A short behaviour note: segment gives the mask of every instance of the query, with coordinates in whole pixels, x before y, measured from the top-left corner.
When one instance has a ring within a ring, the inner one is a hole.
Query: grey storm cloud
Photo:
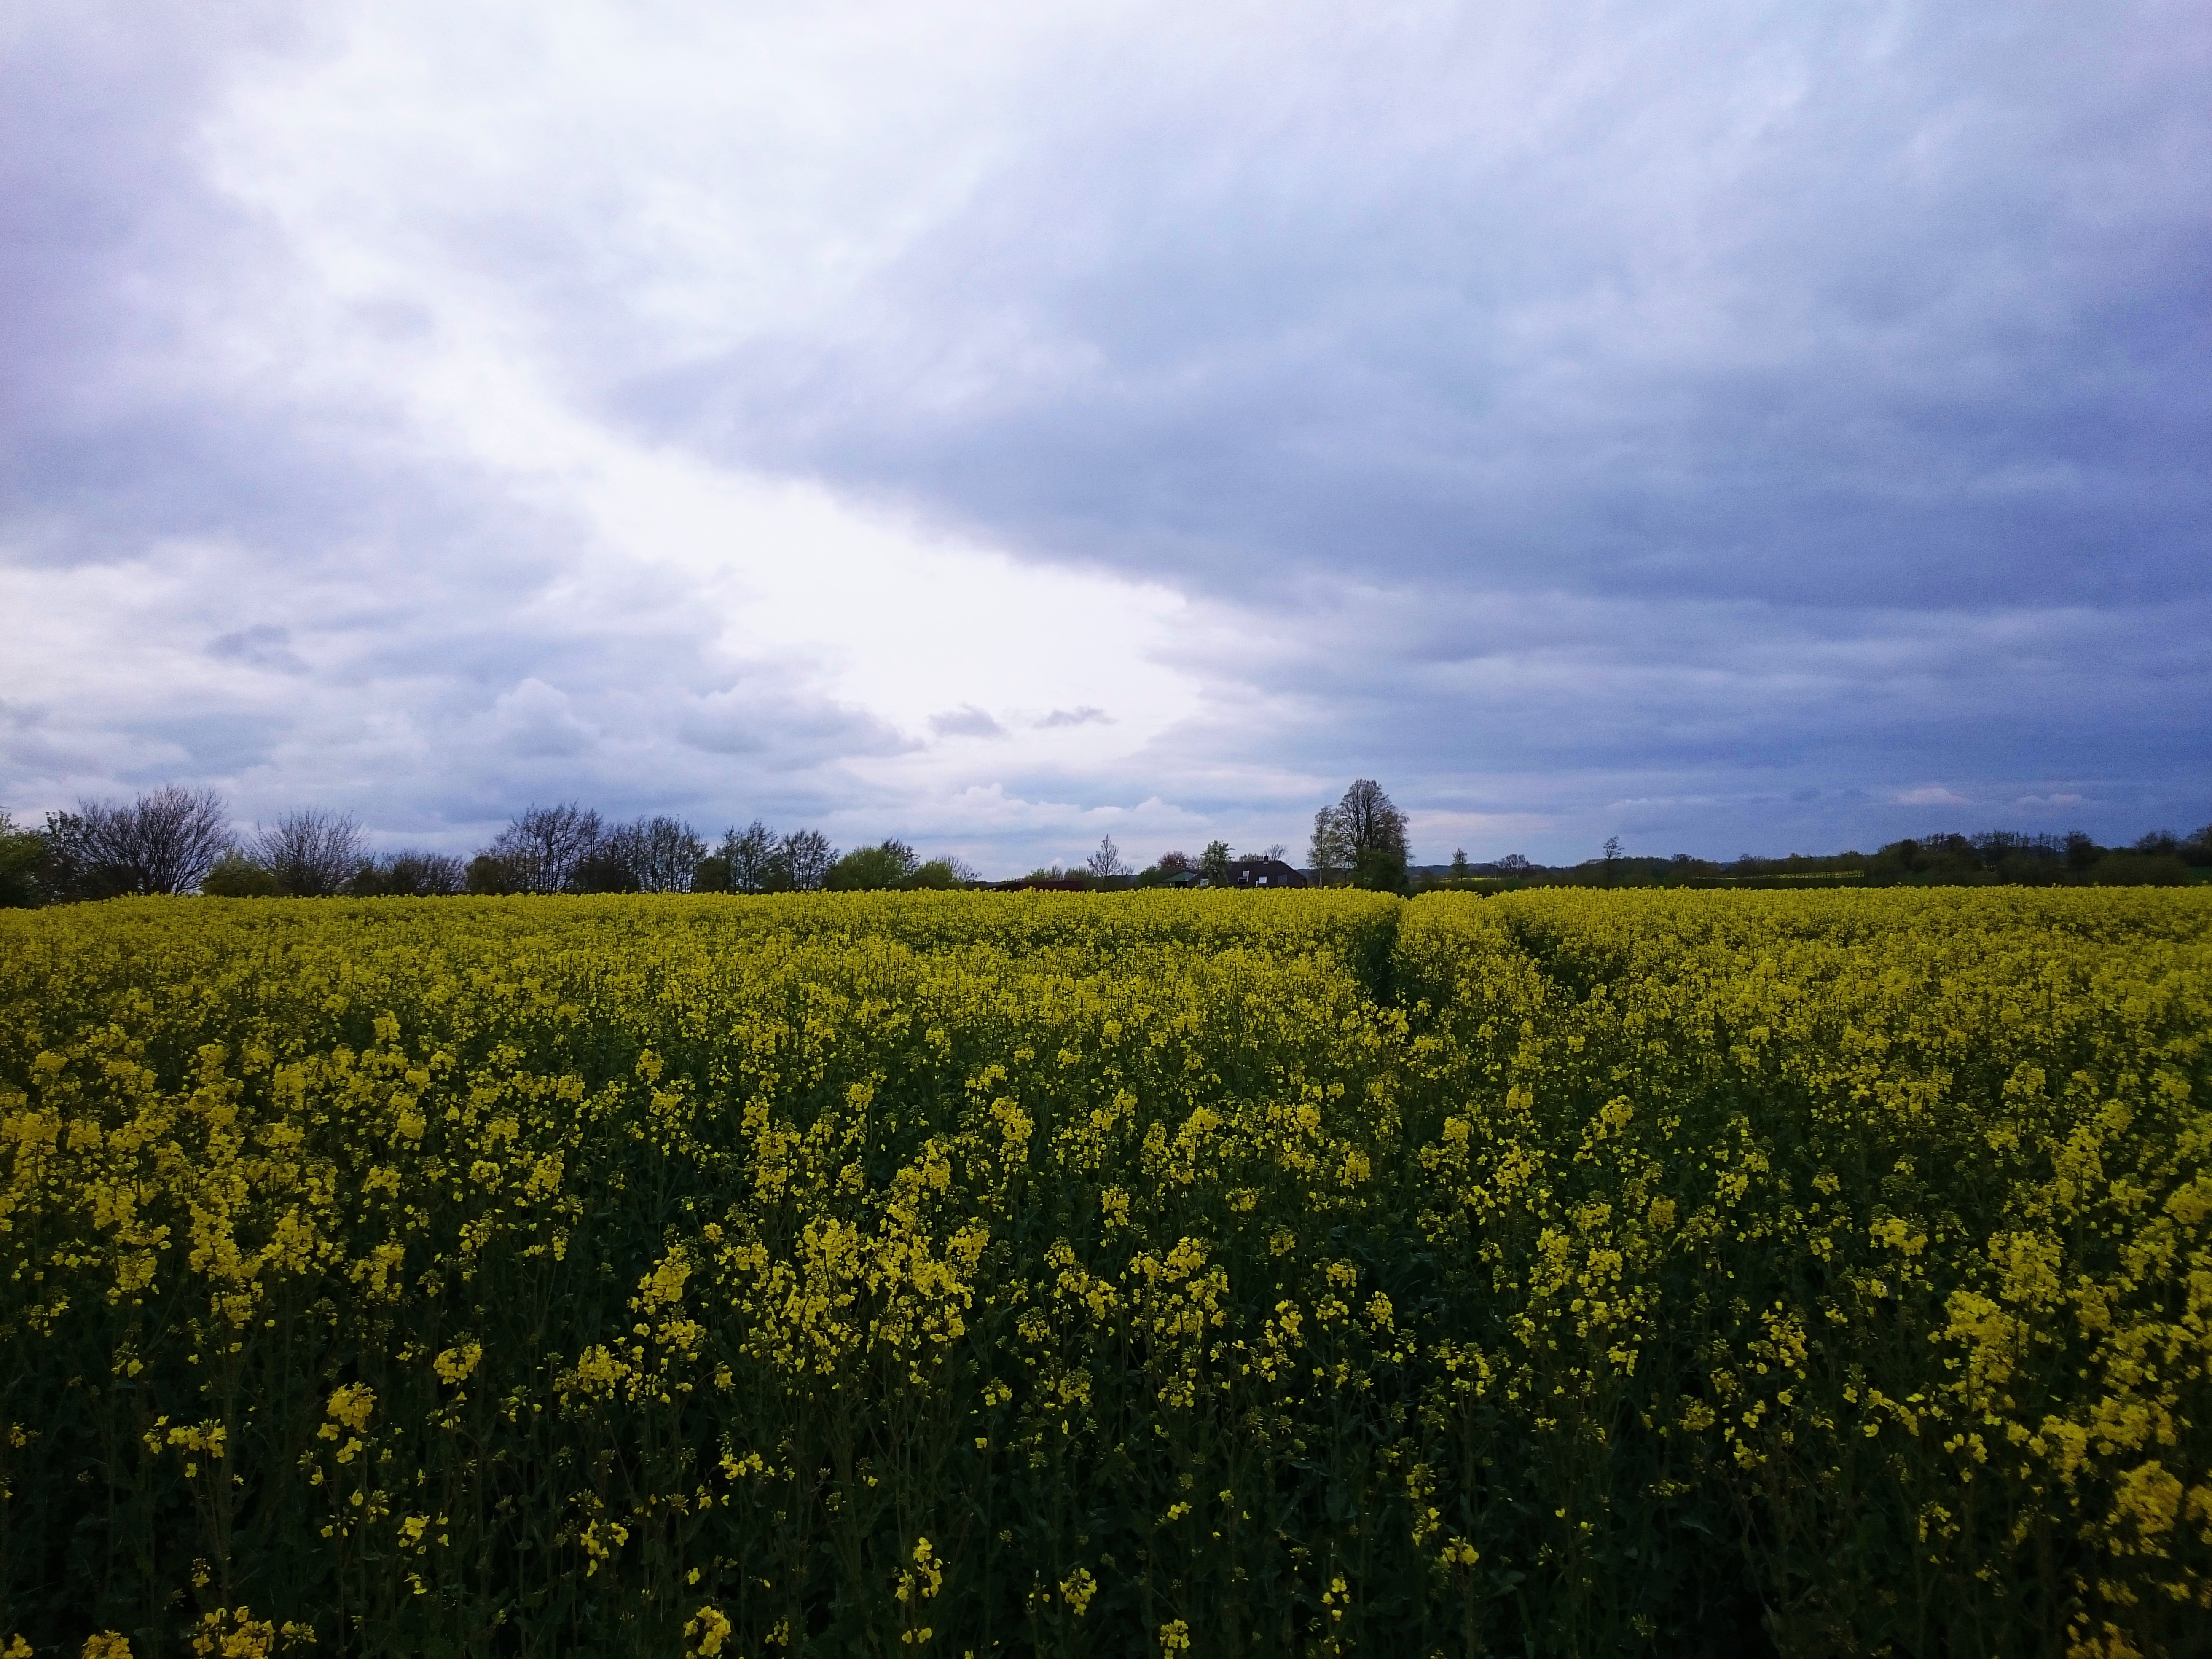
[[[972,705],[964,705],[959,708],[931,715],[931,728],[940,737],[955,736],[998,738],[1005,735],[1005,727],[990,714]]]
[[[1427,10],[1365,32],[1340,64],[1300,63],[1296,97],[1268,94],[1269,53],[1132,101],[1110,74],[836,316],[620,388],[626,409],[704,445],[896,490],[1024,545],[1152,569],[1240,594],[1290,567],[1374,580],[1756,598],[1802,605],[1979,605],[1997,596],[2106,605],[2203,590],[2212,407],[2201,273],[2212,256],[2212,119],[2190,106],[2212,29],[2180,6],[2104,14],[1905,8],[1844,17],[1790,8],[1553,11],[1549,27]]]
[[[1379,775],[1413,814],[1417,854],[1581,856],[1617,830],[1638,851],[1808,850],[1986,823],[2118,834],[2212,818],[2212,21],[2200,6],[1631,6],[1101,8],[1080,19],[827,6],[792,19],[696,9],[501,8],[424,34],[414,12],[266,3],[162,19],[125,8],[20,8],[0,32],[0,569],[22,638],[0,673],[0,805],[27,813],[175,776],[220,783],[249,817],[308,799],[350,808],[388,834],[463,846],[528,799],[828,823],[853,842],[902,825],[1012,866],[1121,838],[1289,840],[1353,775]],[[866,574],[789,598],[820,553],[782,524],[724,532],[661,502],[690,478],[809,489],[899,527],[912,562],[957,543],[1037,570],[1168,596],[1128,664],[1183,690],[1056,681],[1058,651],[1100,630],[1094,591],[1014,600],[1012,579],[962,570],[959,605],[1048,645],[1025,681],[983,683],[920,638],[909,692],[857,620]]]
[[[289,674],[307,672],[307,664],[289,647],[289,630],[279,625],[263,623],[220,635],[210,641],[205,650],[210,657],[246,663],[253,666]]]
[[[1095,706],[1085,705],[1071,709],[1055,708],[1036,723],[1039,729],[1055,729],[1078,726],[1097,723],[1111,724],[1111,718],[1103,709]]]

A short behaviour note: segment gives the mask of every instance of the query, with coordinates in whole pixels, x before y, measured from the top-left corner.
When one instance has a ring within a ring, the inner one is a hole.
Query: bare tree
[[[634,858],[638,886],[644,891],[660,893],[689,891],[697,866],[707,853],[706,845],[690,823],[665,815],[639,820],[634,826]]]
[[[312,806],[283,813],[270,826],[258,827],[246,850],[251,860],[274,878],[283,894],[296,897],[321,897],[338,893],[359,871],[366,857],[363,831],[352,817]]]
[[[154,895],[195,890],[231,843],[222,798],[216,792],[172,784],[140,796],[132,803],[81,800],[78,812],[56,818],[88,890]]]
[[[1090,875],[1099,879],[1108,879],[1124,877],[1131,873],[1130,868],[1109,835],[1103,836],[1098,848],[1085,860],[1085,868]]]
[[[1325,807],[1317,812],[1308,855],[1309,864],[1318,880],[1324,884],[1348,873],[1353,864],[1353,851],[1335,807]]]
[[[584,892],[677,892],[690,890],[697,867],[708,852],[704,843],[688,823],[659,814],[603,830],[589,854],[579,864],[571,886]]]
[[[1506,854],[1496,861],[1498,868],[1509,876],[1517,878],[1526,875],[1533,867],[1530,860],[1523,854],[1514,853]]]
[[[762,821],[756,819],[741,832],[732,828],[726,830],[717,855],[726,862],[728,890],[738,893],[757,894],[770,890],[777,872],[778,839]]]
[[[641,862],[640,837],[637,825],[618,824],[604,830],[584,858],[580,861],[569,882],[569,890],[583,893],[629,893],[641,890],[638,868]]]
[[[1289,849],[1285,843],[1278,842],[1269,843],[1259,855],[1262,859],[1271,860],[1283,860],[1286,856]]]
[[[527,893],[556,893],[571,888],[581,866],[595,850],[603,832],[599,813],[572,802],[549,806],[533,805],[512,821],[495,840],[487,853],[506,869],[514,885]]]
[[[383,856],[355,878],[354,890],[363,896],[380,896],[428,897],[457,895],[464,890],[466,871],[462,860],[452,854],[409,849]]]
[[[803,891],[820,889],[830,866],[836,860],[836,851],[822,831],[810,830],[793,832],[783,838],[773,856],[774,885]]]
[[[1163,874],[1170,876],[1197,870],[1197,863],[1188,853],[1179,850],[1171,850],[1160,855],[1154,866]]]

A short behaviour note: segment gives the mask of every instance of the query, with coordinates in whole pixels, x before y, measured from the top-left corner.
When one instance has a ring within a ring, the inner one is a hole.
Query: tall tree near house
[[[1404,817],[1380,785],[1370,778],[1354,781],[1335,808],[1356,858],[1377,851],[1394,853],[1402,859],[1406,851]]]
[[[1215,839],[1207,843],[1200,856],[1199,867],[1201,876],[1216,886],[1225,884],[1228,879],[1231,853],[1229,846],[1224,841]]]
[[[1379,784],[1371,779],[1357,779],[1337,804],[1317,813],[1312,851],[1313,866],[1324,879],[1348,870],[1358,885],[1377,890],[1402,891],[1406,886],[1407,848],[1404,817]]]
[[[258,827],[246,850],[252,861],[271,878],[281,893],[294,897],[322,897],[339,893],[360,872],[368,857],[362,827],[349,815],[308,806],[280,814],[270,826]]]

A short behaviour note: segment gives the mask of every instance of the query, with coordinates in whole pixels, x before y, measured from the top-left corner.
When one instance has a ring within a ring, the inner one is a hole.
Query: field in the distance
[[[2185,1655],[2212,1626],[2211,892],[1969,890],[1798,894],[914,896],[372,902],[143,901],[0,916],[0,1652],[318,1654],[1609,1654]]]

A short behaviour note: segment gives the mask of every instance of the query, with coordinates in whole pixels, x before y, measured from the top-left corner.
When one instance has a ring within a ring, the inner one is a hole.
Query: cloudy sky
[[[1582,859],[1613,833],[1634,853],[1827,851],[1948,828],[2087,829],[2105,840],[2212,819],[2212,13],[2175,3],[216,3],[182,9],[29,0],[0,15],[0,802],[19,817],[174,779],[219,787],[244,825],[301,803],[352,811],[386,844],[468,848],[533,800],[825,829],[844,846],[893,834],[1002,872],[1080,854],[1108,832],[1130,851],[1304,841],[1314,808],[1370,775],[1411,812],[1415,857]]]

